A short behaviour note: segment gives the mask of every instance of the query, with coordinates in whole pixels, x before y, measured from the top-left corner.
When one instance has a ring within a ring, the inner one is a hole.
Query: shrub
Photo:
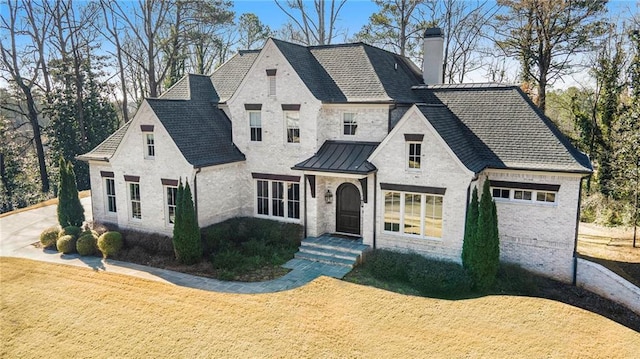
[[[161,234],[151,233],[129,230],[123,230],[119,232],[123,235],[124,245],[128,248],[133,248],[138,247],[149,253],[169,255],[174,255],[174,249],[171,237]]]
[[[97,235],[91,232],[84,232],[78,239],[76,243],[76,248],[78,253],[82,256],[92,255],[95,254],[98,249],[97,245],[97,241],[98,237]]]
[[[59,236],[60,230],[61,229],[57,226],[53,226],[53,227],[48,228],[43,231],[40,236],[40,243],[46,248],[56,247],[56,242]]]
[[[188,181],[184,187],[181,181],[177,191],[176,213],[173,234],[173,246],[175,251],[176,259],[180,262],[186,264],[193,264],[199,262],[202,256],[202,247],[200,229],[198,225],[190,189]]]
[[[98,239],[98,247],[101,252],[105,258],[114,255],[122,248],[123,242],[122,235],[118,232],[110,231],[102,234]]]
[[[65,235],[57,239],[56,246],[58,251],[65,254],[74,253],[76,250],[76,240],[74,236],[70,235]]]
[[[472,241],[468,247],[465,247],[465,256],[462,258],[468,263],[467,267],[477,288],[483,290],[489,289],[494,284],[499,267],[499,242],[498,227],[496,207],[490,191],[490,184],[488,179],[486,179],[483,186],[483,190],[478,209],[478,219],[476,231],[476,235],[471,237]]]
[[[81,228],[74,226],[66,226],[68,227],[64,227],[59,233],[59,237],[65,236],[66,235],[70,235],[74,237],[74,238],[78,238],[82,230]]]
[[[382,280],[404,282],[408,282],[408,276],[406,270],[405,254],[384,250],[375,250],[367,256],[365,268],[368,270],[371,275],[378,279]]]
[[[57,213],[59,223],[63,228],[71,225],[80,227],[85,219],[84,210],[80,201],[78,194],[76,179],[72,163],[61,157],[59,163],[60,172]]]

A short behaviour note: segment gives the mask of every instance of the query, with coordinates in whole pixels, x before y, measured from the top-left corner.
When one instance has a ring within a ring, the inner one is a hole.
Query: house
[[[581,182],[593,170],[587,157],[575,149],[517,86],[490,84],[442,85],[442,30],[428,29],[424,41],[425,61],[421,69],[402,56],[362,43],[306,47],[270,38],[260,51],[241,51],[209,76],[187,75],[158,98],[144,100],[134,118],[92,151],[79,157],[90,165],[94,219],[131,229],[171,234],[178,180],[188,181],[192,187],[199,225],[203,227],[236,216],[253,216],[302,224],[308,237],[337,232],[357,236],[370,247],[412,251],[437,258],[460,262],[467,206],[472,189],[489,179],[497,207],[502,261],[517,263],[530,270],[569,282],[572,276]]]

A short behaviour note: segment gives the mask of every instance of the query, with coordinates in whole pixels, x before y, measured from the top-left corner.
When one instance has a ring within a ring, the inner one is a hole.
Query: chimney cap
[[[439,37],[444,37],[444,33],[442,29],[437,27],[433,27],[435,28],[427,28],[423,36],[424,38]]]

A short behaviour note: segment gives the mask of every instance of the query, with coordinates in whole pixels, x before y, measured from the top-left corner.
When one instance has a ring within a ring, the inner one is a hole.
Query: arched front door
[[[360,235],[360,194],[358,189],[354,184],[348,183],[343,183],[338,188],[336,192],[336,232],[355,234]]]

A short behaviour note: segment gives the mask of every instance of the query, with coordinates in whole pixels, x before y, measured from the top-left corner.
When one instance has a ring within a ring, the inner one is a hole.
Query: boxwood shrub
[[[115,254],[122,248],[123,242],[122,235],[118,232],[110,231],[102,234],[98,239],[98,247],[102,253],[105,258],[106,258]]]
[[[56,246],[56,242],[59,236],[60,229],[58,226],[54,226],[46,229],[41,233],[40,238],[40,243],[46,248],[51,248]]]
[[[98,250],[97,243],[98,236],[92,232],[88,231],[89,232],[83,232],[78,239],[76,243],[76,248],[78,253],[82,256],[86,256],[95,254]]]
[[[59,238],[66,235],[70,235],[74,237],[74,238],[78,238],[78,237],[82,231],[83,230],[79,227],[73,226],[67,226],[62,229],[59,234]]]
[[[65,235],[57,239],[56,246],[58,251],[64,254],[68,254],[76,252],[76,239],[74,236],[70,235]]]

